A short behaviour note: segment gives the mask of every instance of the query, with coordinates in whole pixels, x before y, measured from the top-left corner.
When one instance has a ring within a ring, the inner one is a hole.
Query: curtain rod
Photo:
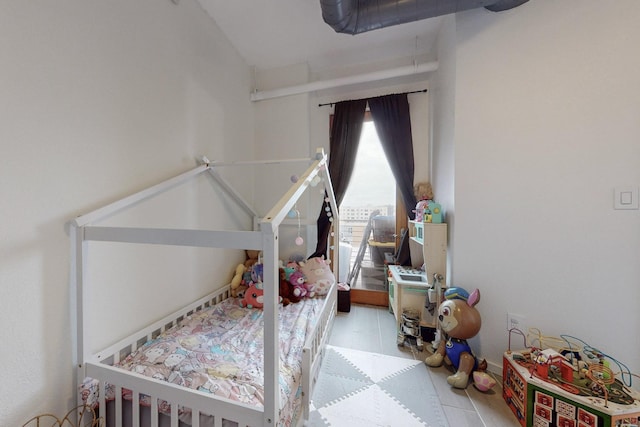
[[[398,93],[401,94],[407,94],[422,93],[426,93],[427,91],[427,89],[421,89],[423,90],[419,90],[406,92]],[[318,107],[327,106],[327,105],[332,106],[335,104],[336,104],[336,102],[333,102],[329,103],[324,103],[318,104]],[[337,101],[340,102],[342,101]]]

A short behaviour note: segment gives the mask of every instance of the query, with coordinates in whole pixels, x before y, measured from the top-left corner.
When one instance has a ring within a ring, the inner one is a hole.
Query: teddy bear
[[[331,260],[325,260],[323,256],[310,258],[306,261],[299,262],[300,270],[304,275],[306,279],[306,285],[309,292],[319,296],[326,295],[329,291],[331,287],[335,282],[335,277],[329,266]]]
[[[248,269],[254,265],[254,264],[258,263],[260,255],[260,251],[256,250],[245,250],[246,254],[246,260],[244,263],[245,267]]]
[[[475,369],[486,369],[486,361],[479,363],[466,340],[473,337],[479,332],[481,325],[481,317],[475,306],[480,301],[480,294],[477,288],[470,294],[462,288],[453,287],[446,290],[444,296],[445,300],[441,303],[438,309],[438,319],[443,336],[436,351],[425,359],[425,364],[431,367],[438,367],[442,365],[443,361],[453,366],[456,370],[455,374],[449,376],[446,381],[453,387],[463,389],[467,387],[470,376]]]
[[[293,286],[290,282],[286,280],[286,273],[284,268],[279,268],[279,295],[283,306],[287,306],[291,303],[296,303],[300,301],[300,296],[295,295]]]
[[[293,293],[296,297],[301,298],[307,298],[305,297],[313,298],[315,295],[315,293],[311,294],[309,292],[306,285],[306,280],[303,273],[298,270],[296,270],[290,274],[289,278],[289,282],[293,287]]]
[[[248,285],[244,283],[241,283],[238,287],[231,289],[230,292],[231,297],[236,298],[244,298],[245,293],[248,288]]]

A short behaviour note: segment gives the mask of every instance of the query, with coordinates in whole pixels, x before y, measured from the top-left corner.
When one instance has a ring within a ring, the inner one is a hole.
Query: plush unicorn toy
[[[244,298],[240,302],[241,307],[255,308],[263,308],[263,296],[264,292],[261,284],[251,283],[245,292]]]

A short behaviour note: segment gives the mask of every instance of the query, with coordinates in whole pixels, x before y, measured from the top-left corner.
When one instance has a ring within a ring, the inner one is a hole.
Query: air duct
[[[390,26],[421,20],[476,8],[483,7],[491,11],[496,12],[507,10],[519,6],[529,0],[320,0],[323,18],[325,22],[333,28],[337,33],[357,34]]]

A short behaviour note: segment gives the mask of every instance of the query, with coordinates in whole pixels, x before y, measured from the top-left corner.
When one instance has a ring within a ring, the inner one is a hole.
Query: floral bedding
[[[239,299],[230,298],[217,305],[193,314],[155,339],[148,342],[116,365],[124,369],[189,388],[206,392],[248,404],[263,407],[263,369],[264,363],[263,310],[239,307]],[[280,359],[280,386],[281,424],[287,426],[294,425],[301,401],[300,396],[302,350],[307,334],[313,327],[324,300],[319,297],[280,307],[279,313]],[[88,404],[97,404],[98,381],[87,379],[82,390],[83,397]],[[107,384],[106,399],[113,400],[116,388]],[[140,395],[141,405],[150,405],[149,397]],[[168,412],[167,402],[160,404],[160,411]],[[190,418],[186,410],[181,409],[181,419]],[[128,390],[123,390],[123,396],[130,399],[132,393]]]

